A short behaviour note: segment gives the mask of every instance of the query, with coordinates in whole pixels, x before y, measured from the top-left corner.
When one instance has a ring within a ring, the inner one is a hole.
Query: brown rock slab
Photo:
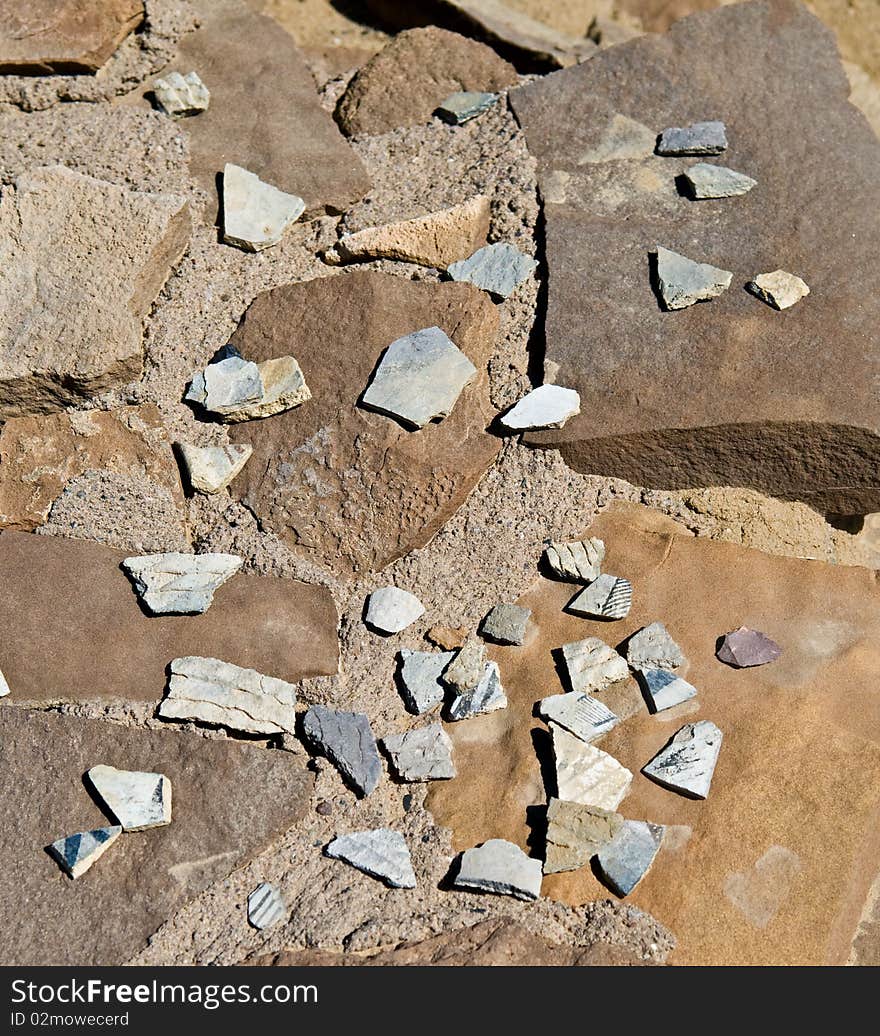
[[[337,120],[348,135],[378,135],[401,126],[413,126],[430,121],[433,113],[450,94],[461,91],[497,91],[515,84],[517,80],[516,70],[483,44],[435,26],[400,32],[354,76],[337,106]]]
[[[56,411],[139,376],[143,361],[143,320],[172,269],[187,247],[191,230],[188,204],[184,198],[165,194],[140,193],[54,165],[19,175],[13,187],[4,187],[0,201],[0,420],[24,414]]]
[[[203,616],[147,616],[141,609],[127,577],[119,566],[126,553],[88,542],[17,532],[0,533],[0,626],[4,631],[1,667],[13,692],[8,700],[18,703],[116,699],[160,702],[166,685],[166,668],[173,658],[195,655],[214,657],[294,683],[308,676],[335,674],[337,667],[337,615],[330,593],[324,588],[281,578],[237,575]]]
[[[230,489],[274,532],[282,536],[294,552],[342,576],[377,569],[429,541],[459,507],[498,452],[499,441],[484,431],[495,414],[488,397],[486,368],[499,320],[492,302],[470,285],[418,283],[373,272],[357,272],[279,287],[259,295],[250,306],[231,342],[249,359],[259,362],[293,350],[314,396],[307,406],[231,431],[231,440],[252,443],[253,457]],[[450,416],[416,431],[405,430],[398,422],[356,406],[384,351],[393,341],[411,332],[434,325],[442,329],[479,370],[462,391]]]
[[[663,844],[650,871],[626,899],[674,930],[679,944],[671,961],[686,964],[839,964],[845,962],[878,873],[878,788],[880,784],[880,711],[875,682],[880,660],[880,614],[877,610],[875,571],[766,555],[731,544],[691,536],[673,521],[637,505],[616,505],[581,534],[600,536],[607,546],[607,566],[625,570],[639,590],[631,614],[620,623],[620,639],[660,617],[675,631],[689,660],[687,679],[700,688],[700,697],[653,716],[645,706],[605,735],[601,747],[636,773],[622,812],[626,818],[665,826]],[[453,830],[453,848],[466,848],[477,838],[500,837],[528,845],[527,808],[545,803],[541,764],[549,750],[549,735],[532,715],[535,700],[559,681],[552,650],[578,636],[607,634],[607,627],[565,614],[569,587],[544,579],[518,602],[532,610],[538,637],[523,647],[488,649],[504,673],[508,710],[468,721],[466,735],[450,725],[458,777],[447,786],[432,785],[426,802],[437,822]],[[718,725],[726,735],[707,802],[672,794],[639,772],[683,724],[706,719]],[[715,659],[717,633],[742,624],[764,631],[786,649],[772,665],[736,671]],[[543,896],[575,905],[605,898],[607,892],[589,868],[544,878]],[[870,937],[862,926],[861,958],[870,958]]]
[[[0,432],[0,528],[31,530],[44,523],[53,504],[70,481],[89,471],[107,471],[130,476],[141,476],[165,488],[183,509],[183,499],[179,473],[158,408],[152,404],[109,411],[96,410],[14,418],[7,421]]]
[[[581,413],[561,430],[530,433],[531,444],[558,447],[571,467],[657,488],[739,484],[808,503],[825,512],[860,513],[880,509],[880,412],[873,387],[880,370],[880,294],[874,242],[880,237],[880,143],[847,99],[848,85],[830,33],[795,0],[761,0],[726,7],[677,22],[664,37],[647,36],[609,48],[587,63],[514,90],[510,100],[538,164],[546,215],[549,286],[545,363],[556,381],[581,393]],[[693,202],[677,193],[675,180],[693,160],[656,157],[642,145],[665,127],[722,118],[728,128],[730,165],[756,179],[760,187],[740,198]],[[735,272],[734,285],[718,299],[671,314],[660,310],[652,287],[647,252],[657,243]],[[782,259],[814,289],[809,301],[781,314],[757,305],[743,287],[756,271],[778,268]],[[828,161],[827,127],[834,126],[836,161]],[[790,191],[792,164],[797,164],[799,190]]]
[[[370,183],[361,162],[339,132],[330,115],[320,106],[314,82],[302,55],[289,34],[279,24],[237,0],[197,0],[200,28],[182,38],[173,66],[196,70],[211,90],[210,109],[183,124],[190,143],[190,171],[201,187],[216,198],[217,176],[227,163],[239,165],[286,193],[297,195],[306,202],[306,218],[326,212],[342,212],[367,192]]]
[[[0,846],[0,912],[16,922],[5,927],[4,962],[8,965],[117,966],[141,949],[154,931],[187,901],[253,857],[306,815],[314,779],[290,754],[173,732],[134,729],[62,715],[7,707],[0,710],[0,764],[10,786],[0,808],[5,835]],[[43,849],[64,833],[101,827],[109,822],[90,796],[82,778],[97,763],[165,774],[174,788],[174,816],[171,825],[123,835],[95,867],[72,883]]]
[[[143,20],[145,8],[141,0],[0,0],[0,74],[34,75],[91,73],[97,71],[114,52],[119,45]]]
[[[599,942],[589,946],[564,946],[555,944],[508,918],[483,921],[470,927],[459,928],[418,942],[406,942],[366,958],[359,955],[320,950],[287,950],[245,961],[246,965],[297,967],[320,966],[443,966],[449,967],[472,966],[520,966],[527,967],[572,966],[638,966],[645,963],[623,947]]]

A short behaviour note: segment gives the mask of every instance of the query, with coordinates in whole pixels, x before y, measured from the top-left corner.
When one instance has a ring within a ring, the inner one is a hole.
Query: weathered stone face
[[[396,558],[428,541],[458,508],[498,452],[499,441],[484,431],[495,414],[488,397],[486,368],[499,319],[492,303],[471,286],[416,283],[376,273],[354,273],[285,286],[257,296],[232,339],[243,355],[257,362],[294,351],[314,398],[298,410],[231,430],[231,439],[253,445],[253,457],[231,488],[233,495],[247,503],[268,529],[282,536],[294,552],[345,577],[368,570],[379,570]],[[356,405],[382,353],[392,342],[413,331],[439,326],[478,369],[478,375],[463,388],[449,417],[414,432]]]
[[[16,917],[4,935],[4,960],[10,965],[96,966],[121,964],[143,947],[151,934],[187,901],[253,857],[306,814],[313,778],[291,754],[167,731],[134,729],[50,713],[4,707],[0,712],[0,760],[12,790],[0,805],[5,836],[0,847],[0,908],[4,917]],[[83,775],[99,760],[116,768],[162,772],[174,787],[174,821],[168,826],[121,835],[89,874],[78,879],[74,889],[44,848],[63,834],[100,828],[109,822],[84,788]]]
[[[745,484],[779,497],[800,499],[831,512],[858,513],[880,509],[880,412],[873,387],[880,368],[880,293],[874,244],[880,235],[880,143],[847,100],[848,87],[830,32],[793,0],[765,0],[729,6],[679,22],[663,37],[644,37],[610,48],[583,64],[511,92],[511,103],[538,163],[546,219],[549,284],[546,361],[555,381],[581,393],[581,412],[561,430],[529,433],[528,442],[560,447],[567,462],[579,471],[617,476],[657,488]],[[698,160],[660,157],[638,147],[636,124],[650,140],[667,127],[698,121],[709,113],[725,120],[729,145],[723,161],[760,184],[745,196],[695,202],[679,194],[674,180]],[[711,263],[735,274],[730,288],[712,301],[672,313],[660,310],[649,275],[648,252],[659,243],[683,255]],[[744,288],[751,277],[780,265],[799,274],[813,290],[809,298],[781,315],[758,303]],[[834,162],[829,160],[826,127],[834,125]],[[799,190],[791,191],[792,166],[797,165]]]
[[[225,585],[205,615],[145,615],[128,578],[120,567],[126,553],[89,542],[15,532],[0,533],[0,626],[5,630],[2,667],[18,702],[85,701],[104,699],[159,701],[166,684],[166,668],[173,658],[201,654],[235,659],[235,663],[294,683],[307,676],[334,674],[337,667],[336,609],[327,589],[286,579],[240,575]]]
[[[139,376],[143,364],[142,322],[158,293],[189,241],[190,223],[188,204],[183,197],[136,192],[57,166],[36,169],[17,178],[14,187],[4,187],[0,201],[0,420],[20,415],[56,411]]]
[[[1,0],[0,5],[0,74],[35,75],[93,73],[102,66],[125,38],[144,18],[143,0],[104,0],[98,4],[93,0]]]

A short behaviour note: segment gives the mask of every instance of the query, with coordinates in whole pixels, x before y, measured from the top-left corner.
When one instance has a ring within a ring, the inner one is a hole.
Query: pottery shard
[[[481,629],[482,635],[498,643],[512,645],[522,645],[525,639],[529,620],[531,613],[529,609],[513,604],[505,602],[495,606],[488,614],[483,621]]]
[[[214,592],[238,571],[243,563],[240,557],[221,553],[187,554],[174,552],[125,558],[121,565],[133,581],[135,590],[150,613],[154,615],[174,614],[179,615],[201,614],[209,608],[213,600]]]
[[[410,711],[420,715],[443,702],[445,695],[445,689],[440,676],[454,657],[455,651],[426,652],[403,649],[400,653],[401,664],[400,671],[401,692]]]
[[[91,0],[29,0],[25,3],[14,0],[1,0],[0,5],[0,74],[35,75],[94,73],[107,61],[121,43],[144,19],[144,5],[142,0],[105,0],[99,4]]]
[[[693,798],[705,799],[708,795],[723,736],[718,727],[710,721],[703,720],[682,727],[665,747],[643,768],[642,772],[664,786]]]
[[[196,721],[253,734],[268,735],[283,733],[295,735],[296,686],[282,680],[214,658],[186,657],[171,660],[168,693],[159,705],[158,715],[164,719]]]
[[[761,632],[743,626],[725,634],[717,653],[718,659],[735,668],[744,668],[767,664],[779,658],[782,652],[778,644]]]
[[[164,112],[174,118],[190,116],[206,110],[210,102],[210,92],[194,70],[185,76],[175,70],[156,80],[153,87],[156,100]]]
[[[348,262],[384,258],[415,263],[444,270],[453,262],[467,257],[484,244],[488,233],[490,208],[488,198],[479,194],[466,203],[426,215],[377,227],[372,227],[341,237],[335,246],[333,260]]]
[[[381,632],[389,634],[397,633],[408,627],[425,612],[424,604],[410,592],[394,586],[381,588],[371,593],[368,599],[365,620],[368,625]]]
[[[225,422],[234,423],[271,416],[282,411],[295,408],[312,398],[297,360],[292,356],[284,356],[267,360],[259,364],[244,359],[235,347],[227,346],[218,351],[203,371],[195,372],[184,398]]]
[[[626,651],[628,664],[634,669],[677,669],[687,662],[679,646],[672,638],[663,624],[659,622],[654,622],[635,633],[628,641]]]
[[[585,742],[591,742],[598,739],[613,728],[619,721],[619,717],[601,702],[582,692],[569,692],[564,694],[551,695],[538,703],[539,714],[547,721],[552,721],[572,733]]]
[[[237,444],[202,447],[187,443],[177,443],[176,447],[180,454],[190,488],[194,491],[210,495],[220,492],[227,487],[242,469],[252,453],[252,447],[248,444]],[[2,450],[2,433],[0,433],[0,450]]]
[[[506,708],[508,703],[501,681],[499,668],[496,662],[491,661],[486,663],[480,678],[474,687],[460,691],[449,704],[449,720],[460,720]]]
[[[498,317],[491,302],[470,286],[418,283],[373,272],[354,273],[280,287],[256,297],[232,340],[244,354],[258,362],[294,349],[314,397],[307,407],[231,432],[232,441],[252,443],[254,456],[232,487],[232,494],[246,503],[267,529],[281,536],[294,553],[349,579],[356,572],[383,568],[392,560],[429,541],[459,507],[498,452],[500,441],[484,431],[494,415],[488,396],[486,366],[492,350]],[[428,326],[440,327],[477,369],[477,376],[465,386],[449,417],[413,432],[356,404],[387,345],[403,336]],[[330,355],[345,355],[346,363],[327,363]]]
[[[649,707],[652,712],[659,712],[672,707],[697,696],[697,690],[688,682],[666,669],[645,668],[637,672],[637,678],[644,688]]]
[[[715,120],[695,123],[685,127],[674,127],[666,129],[661,133],[657,148],[657,154],[665,156],[715,155],[723,152],[728,146],[725,123]]]
[[[425,727],[384,738],[383,745],[388,753],[399,776],[405,781],[422,781],[442,779],[449,779],[455,777],[455,769],[452,759],[452,743],[440,724],[436,723]]]
[[[304,199],[306,219],[325,212],[342,213],[367,192],[370,182],[359,158],[347,143],[329,113],[322,108],[306,61],[291,37],[277,21],[256,12],[241,0],[196,0],[199,28],[181,39],[172,67],[197,69],[212,91],[210,109],[181,124],[188,139],[190,171],[204,191],[216,198],[216,176],[228,162],[245,168],[269,185]],[[212,222],[217,210],[213,206],[206,216]]]
[[[8,696],[11,692],[9,685],[5,677],[0,670],[0,698]]]
[[[338,661],[337,613],[329,590],[295,580],[239,574],[228,583],[204,615],[150,617],[144,612],[120,564],[127,554],[95,543],[17,532],[0,533],[0,626],[5,632],[1,663],[19,702],[93,701],[100,699],[158,702],[166,684],[166,667],[172,658],[193,655],[219,655],[234,658],[240,665],[272,674],[292,683],[311,676],[336,674]]]
[[[777,270],[770,273],[757,275],[747,286],[749,291],[772,307],[778,310],[788,309],[810,293],[810,288],[802,279],[783,270]]]
[[[600,872],[612,890],[622,897],[628,895],[648,871],[661,845],[664,830],[662,826],[642,821],[626,820],[612,839],[597,851]]]
[[[393,888],[415,888],[416,882],[409,850],[401,833],[385,828],[340,835],[329,843],[325,851],[328,856],[342,860],[362,871],[385,882]]]
[[[307,739],[321,748],[347,781],[363,796],[369,795],[377,786],[383,772],[375,738],[366,715],[335,710],[319,705],[311,707],[306,713],[303,722],[303,731]]]
[[[4,187],[0,201],[0,421],[21,414],[57,411],[140,376],[143,361],[142,323],[150,307],[189,240],[190,222],[186,199],[169,195],[140,193],[59,167],[39,168],[19,176],[13,187]]]
[[[680,310],[693,305],[698,302],[711,300],[726,291],[732,280],[732,273],[705,263],[697,262],[658,245],[656,249],[658,287],[667,310]]]
[[[90,767],[86,775],[91,785],[112,817],[126,831],[135,831],[164,826],[170,823],[172,818],[172,785],[164,774],[124,770],[102,764]]]
[[[398,127],[416,125],[430,121],[432,114],[449,95],[457,91],[497,91],[516,84],[516,71],[490,49],[475,41],[434,26],[399,33],[382,50],[357,72],[337,105],[336,118],[348,135],[381,134]]]
[[[516,431],[546,428],[562,428],[569,418],[580,412],[580,400],[577,392],[557,385],[547,384],[534,389],[521,399],[499,420],[505,428]]]
[[[264,882],[259,885],[249,894],[247,903],[249,923],[258,930],[263,930],[280,922],[286,916],[287,910],[284,900],[279,889],[273,884]]]
[[[847,99],[848,85],[830,32],[804,8],[787,0],[763,0],[726,6],[676,22],[663,37],[645,36],[602,51],[588,62],[512,91],[509,98],[537,164],[546,221],[548,281],[545,364],[555,380],[580,392],[581,413],[560,430],[527,433],[529,444],[558,447],[571,468],[665,490],[701,486],[749,486],[778,498],[803,500],[825,513],[852,514],[880,510],[880,423],[874,386],[880,365],[880,275],[874,242],[880,239],[880,142]],[[722,114],[736,148],[736,162],[761,184],[732,204],[695,204],[677,193],[675,181],[690,161],[649,155],[616,162],[581,162],[601,145],[614,120],[634,113],[650,130],[682,123],[697,98],[702,111]],[[781,259],[815,289],[808,302],[787,310],[785,320],[740,289],[671,315],[659,309],[648,272],[647,249],[657,242],[688,257],[709,257],[742,280],[776,267]],[[828,162],[827,126],[835,126],[835,163]],[[791,166],[797,154],[798,191],[791,191]]]
[[[634,775],[609,754],[584,741],[558,726],[551,724],[556,771],[556,790],[559,798],[566,801],[576,802],[613,811],[628,793]]]
[[[58,839],[48,847],[50,853],[71,878],[76,879],[86,872],[106,851],[116,840],[123,831],[119,825],[80,832]]]
[[[561,542],[551,542],[544,552],[544,559],[554,574],[561,579],[569,581],[589,583],[599,577],[605,553],[605,544],[599,539],[593,537],[586,540],[565,543]]]
[[[306,203],[298,195],[286,193],[269,183],[265,183],[255,174],[237,165],[226,163],[223,173],[223,238],[226,243],[238,246],[247,251],[256,252],[277,244],[287,228],[303,214]]]
[[[617,620],[626,617],[629,613],[632,602],[632,586],[628,580],[606,573],[601,575],[587,587],[578,593],[568,606],[568,611],[588,617]]]
[[[44,711],[8,708],[0,709],[0,766],[15,784],[15,794],[4,796],[0,809],[5,836],[0,847],[0,912],[18,919],[4,934],[4,962],[11,966],[121,966],[144,947],[152,934],[191,899],[255,857],[302,819],[308,808],[314,782],[304,765],[288,752],[270,751],[226,739],[210,740],[167,729],[133,728]],[[55,863],[42,849],[64,832],[95,830],[108,822],[83,785],[83,774],[98,760],[117,769],[162,773],[174,788],[174,822],[141,835],[124,835],[91,873],[78,881],[74,896]]]
[[[0,432],[0,527],[29,530],[45,523],[53,504],[71,481],[89,471],[111,472],[118,475],[143,479],[145,483],[165,490],[183,512],[183,500],[179,476],[161,416],[155,404],[105,411],[95,410],[13,418],[7,421]]]
[[[488,92],[472,91],[461,91],[452,94],[448,97],[438,106],[437,113],[444,121],[456,125],[461,125],[478,116],[496,104],[500,95]]]
[[[688,168],[683,175],[694,199],[718,199],[744,195],[757,185],[757,181],[746,175],[728,168],[707,163],[698,163]]]
[[[540,898],[542,875],[541,861],[528,857],[519,846],[505,840],[495,838],[487,841],[480,846],[466,850],[461,856],[460,867],[453,883],[458,887],[512,896],[525,900],[534,900]]]
[[[588,693],[602,690],[612,684],[629,676],[628,664],[621,655],[599,638],[589,637],[583,640],[566,644],[561,648],[569,680],[573,690],[577,692]]]
[[[451,278],[456,281],[472,283],[500,300],[508,298],[513,292],[537,267],[537,261],[521,252],[508,242],[497,242],[479,249],[466,259],[450,264],[448,271]],[[556,405],[554,420],[566,420],[559,417],[558,412],[570,414],[578,412],[579,401],[569,394],[562,400],[554,393]]]
[[[547,810],[546,854],[543,873],[548,874],[578,869],[587,864],[592,857],[615,836],[624,824],[623,818],[615,812],[588,805],[551,798]]]

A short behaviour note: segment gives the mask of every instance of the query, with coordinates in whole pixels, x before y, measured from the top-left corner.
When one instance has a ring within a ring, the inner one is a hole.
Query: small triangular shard
[[[704,720],[683,726],[672,739],[642,770],[644,774],[664,786],[692,798],[705,799],[708,795],[723,736],[719,728],[712,722]]]
[[[119,836],[123,830],[121,826],[111,826],[83,832],[79,832],[59,839],[49,846],[48,850],[64,870],[74,879],[80,877],[97,861]]]

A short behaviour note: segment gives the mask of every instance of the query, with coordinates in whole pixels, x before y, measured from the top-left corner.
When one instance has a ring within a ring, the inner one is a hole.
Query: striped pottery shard
[[[650,710],[655,713],[672,707],[697,696],[697,689],[682,678],[667,669],[659,669],[645,668],[636,672],[637,678],[642,685],[645,692]]]
[[[167,553],[124,558],[122,566],[132,580],[135,589],[146,608],[154,615],[172,614],[177,615],[202,614],[210,607],[215,591],[241,568],[242,558],[222,553],[188,554],[172,552]]]
[[[566,801],[576,802],[613,811],[628,794],[633,778],[632,772],[625,768],[611,755],[581,740],[555,724],[551,724],[556,771],[557,797]]]
[[[93,788],[111,815],[125,831],[137,831],[170,824],[172,815],[172,784],[164,774],[122,770],[102,764],[90,768],[86,775]]]
[[[614,620],[624,618],[629,614],[632,601],[632,585],[627,579],[603,573],[592,583],[578,594],[567,606],[567,610],[585,617]]]
[[[285,918],[287,911],[286,905],[279,889],[271,883],[264,882],[259,885],[249,894],[247,903],[248,921],[256,929],[263,930],[276,924]]]
[[[541,700],[538,704],[539,715],[547,721],[553,721],[586,742],[593,742],[611,730],[620,721],[618,716],[598,700],[582,692],[570,692],[550,696]]]
[[[583,640],[566,644],[561,648],[570,684],[573,691],[585,693],[601,691],[608,686],[629,676],[629,670],[626,660],[612,648],[599,638],[590,637]]]
[[[409,849],[403,837],[399,832],[385,828],[380,828],[338,836],[324,849],[327,856],[341,860],[371,876],[383,881],[391,887],[408,889],[417,887]]]
[[[86,872],[106,851],[121,834],[123,827],[116,825],[73,834],[59,839],[47,847],[50,853],[71,878],[76,879]]]
[[[605,555],[605,543],[600,539],[592,537],[584,541],[566,542],[551,542],[544,551],[544,559],[554,574],[559,578],[567,581],[589,583],[600,577],[602,563]]]
[[[708,796],[723,737],[722,733],[714,723],[704,720],[683,726],[672,739],[642,770],[644,774],[663,786],[692,798],[704,799]]]
[[[599,868],[607,884],[621,897],[627,896],[648,872],[656,856],[662,841],[664,830],[663,826],[641,821],[626,820],[611,840],[599,849],[597,855]]]

